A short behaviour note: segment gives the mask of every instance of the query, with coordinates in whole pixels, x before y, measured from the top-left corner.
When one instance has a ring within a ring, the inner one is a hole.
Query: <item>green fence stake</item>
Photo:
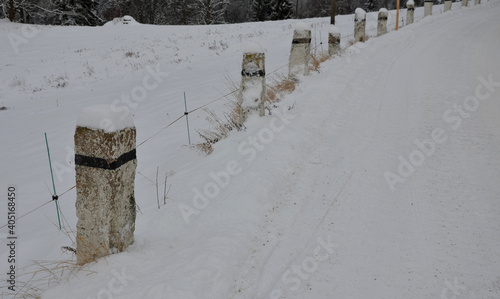
[[[186,93],[184,92],[185,111],[185,113],[184,113],[186,117],[187,127],[188,139],[189,145],[191,145],[190,136],[189,124],[188,117],[187,103],[186,98]]]
[[[61,231],[61,225],[59,212],[58,201],[58,197],[56,191],[55,184],[54,180],[50,154],[48,141],[47,139],[47,135],[45,132],[45,138],[48,156],[51,175],[53,186],[54,193],[52,197],[56,204],[56,209],[58,218],[59,228]]]

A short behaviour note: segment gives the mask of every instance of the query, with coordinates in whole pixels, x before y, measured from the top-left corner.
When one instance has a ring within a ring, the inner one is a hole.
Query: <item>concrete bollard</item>
[[[329,40],[328,38],[329,45],[329,56],[332,57],[336,55],[340,55],[341,51],[340,47],[341,33],[339,29],[339,28],[334,25],[331,25],[329,29]]]
[[[79,115],[74,138],[75,143],[76,198],[76,213],[78,218],[76,244],[77,242],[77,263],[84,264],[104,256],[122,251],[132,243],[134,239],[136,208],[134,192],[134,182],[137,163],[136,154],[136,131],[134,123],[130,114],[119,113],[113,112],[110,105],[96,105],[84,109]]]
[[[424,5],[424,17],[431,15],[432,15],[433,1],[425,0]]]
[[[481,0],[475,0],[474,4],[476,5],[480,5],[481,4]]]
[[[462,0],[461,5],[461,7],[467,7],[468,5],[468,0]]]
[[[387,33],[387,27],[388,13],[387,9],[383,8],[382,7],[379,11],[378,15],[378,19],[377,36],[380,36]]]
[[[408,0],[407,4],[407,13],[406,24],[408,25],[413,23],[414,21],[414,15],[415,5],[414,0]]]
[[[444,12],[446,12],[450,10],[451,10],[452,6],[452,1],[450,0],[446,0],[444,3]]]
[[[298,23],[295,27],[291,50],[289,61],[289,76],[304,75],[309,75],[310,42],[311,44],[311,31],[308,26],[304,23]]]
[[[354,43],[361,42],[365,42],[366,38],[365,34],[366,30],[366,12],[362,9],[360,8],[356,8],[355,13],[355,18],[354,39]]]
[[[240,98],[242,111],[241,120],[242,124],[245,120],[247,115],[253,111],[259,111],[259,116],[264,116],[265,112],[264,102],[265,98],[265,54],[259,45],[251,44],[244,50],[242,65],[242,78],[240,92]]]

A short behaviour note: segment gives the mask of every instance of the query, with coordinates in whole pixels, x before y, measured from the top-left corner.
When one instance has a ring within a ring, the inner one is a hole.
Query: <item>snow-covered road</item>
[[[285,175],[276,189],[283,191],[269,196],[283,211],[273,213],[272,223],[262,228],[262,237],[254,244],[256,252],[247,260],[232,298],[281,298],[280,293],[289,298],[453,298],[498,298],[500,294],[500,234],[500,118],[500,61],[497,50],[500,46],[500,23],[496,19],[500,9],[496,6],[489,9],[456,13],[428,20],[369,42],[358,54],[336,60],[324,66],[323,73],[305,82],[301,92],[295,99],[303,111],[292,124],[292,132],[310,132],[309,136],[293,144],[294,149],[303,153],[292,176]],[[324,242],[330,240],[332,252],[317,250]]]

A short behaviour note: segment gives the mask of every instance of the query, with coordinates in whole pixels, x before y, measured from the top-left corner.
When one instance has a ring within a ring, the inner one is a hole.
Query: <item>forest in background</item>
[[[0,18],[8,18],[13,22],[50,25],[66,25],[99,26],[118,17],[129,15],[144,24],[169,25],[188,25],[211,24],[240,23],[256,21],[279,20],[294,18],[330,17],[331,0],[0,0]],[[369,12],[378,10],[381,8],[396,9],[396,0],[333,0],[335,2],[336,14],[351,14],[358,6]],[[415,4],[419,6],[423,5],[423,0],[417,0]],[[406,0],[402,0],[400,4],[403,9],[405,6]]]

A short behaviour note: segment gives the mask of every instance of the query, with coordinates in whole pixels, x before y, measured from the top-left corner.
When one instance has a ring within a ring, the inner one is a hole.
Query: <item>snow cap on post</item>
[[[293,37],[291,51],[289,61],[289,76],[304,75],[309,75],[309,65],[308,65],[310,53],[311,31],[308,25],[302,22],[296,24]]]
[[[263,49],[262,48],[259,44],[255,43],[250,43],[246,45],[244,49],[244,53],[254,54],[257,53],[264,53]]]
[[[303,32],[303,34],[307,34],[305,33],[309,30],[309,26],[305,23],[303,22],[299,22],[295,24],[294,30],[299,32]]]
[[[329,28],[329,56],[332,57],[335,55],[339,55],[340,53],[340,47],[341,33],[338,27],[332,24]]]
[[[127,128],[133,128],[135,127],[133,119],[130,113],[125,113],[121,110],[117,112],[113,110],[111,105],[101,104],[87,107],[82,110],[77,119],[77,126],[100,130],[102,130],[105,132],[112,132],[121,130]]]
[[[355,21],[358,22],[362,21],[366,19],[366,11],[361,8],[357,7],[355,11]]]

